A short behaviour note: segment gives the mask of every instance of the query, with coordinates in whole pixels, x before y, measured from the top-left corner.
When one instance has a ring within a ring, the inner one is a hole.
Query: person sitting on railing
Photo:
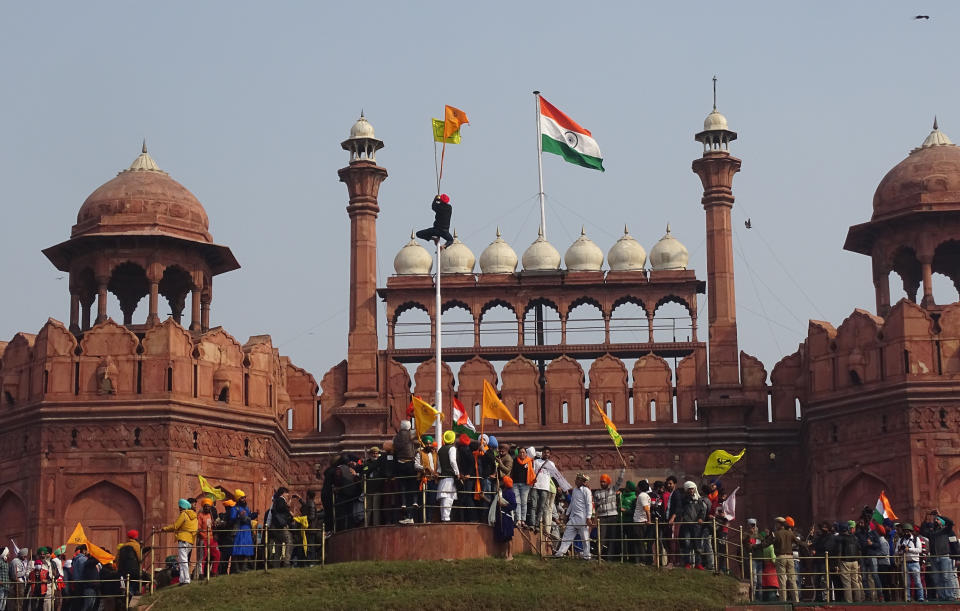
[[[459,469],[457,457],[457,449],[455,445],[456,435],[452,430],[448,430],[443,433],[443,445],[440,449],[438,458],[439,466],[439,478],[438,495],[440,503],[441,522],[450,522],[452,507],[458,492],[458,482],[461,476]]]

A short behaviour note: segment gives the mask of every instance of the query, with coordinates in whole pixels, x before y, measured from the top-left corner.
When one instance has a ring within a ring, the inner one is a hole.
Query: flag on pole
[[[729,453],[723,450],[716,450],[711,453],[707,460],[704,470],[703,475],[723,475],[738,461],[743,457],[746,449],[742,449],[739,454],[735,455]]]
[[[459,131],[461,125],[470,123],[464,111],[448,105],[445,105],[445,111],[443,137],[449,138]]]
[[[445,124],[444,120],[433,118],[432,121],[433,137],[435,142],[441,142],[453,144],[461,144],[461,135],[459,129],[448,137],[444,137],[444,128]]]
[[[209,483],[202,475],[198,474],[197,476],[202,490],[204,493],[209,495],[219,502],[223,500],[227,497],[223,491],[213,487]]]
[[[483,379],[482,416],[483,418],[487,418],[501,420],[507,420],[515,424],[519,424],[518,420],[514,417],[500,399],[495,390],[488,380]]]
[[[736,506],[736,494],[739,489],[739,486],[733,490],[722,504],[722,508],[724,515],[730,523],[735,520]]]
[[[436,417],[439,413],[435,408],[428,403],[417,396],[413,396],[412,400],[413,408],[413,413],[415,420],[415,426],[417,437],[419,438],[426,434],[435,423]]]
[[[88,554],[93,557],[101,564],[106,565],[114,560],[115,556],[107,552],[90,541],[87,537],[80,522],[78,522],[73,532],[67,540],[67,544],[82,545],[86,545]]]
[[[595,407],[601,417],[602,421],[615,445],[617,448],[621,447],[623,440],[622,436],[618,432],[616,427],[601,408],[598,402],[594,400]]]
[[[885,494],[885,491],[881,491],[872,515],[871,522],[871,530],[875,530],[876,525],[882,525],[885,518],[888,518],[894,520],[898,519],[892,509],[889,501]]]
[[[604,171],[602,164],[602,155],[597,143],[593,138],[590,131],[584,128],[543,98],[539,96],[540,112],[540,130],[543,151],[559,155],[569,162],[583,167]]]
[[[463,405],[455,396],[452,400],[453,404],[452,413],[452,418],[453,424],[451,428],[456,434],[465,434],[472,439],[478,439],[479,436],[473,423],[467,414]]]
[[[15,557],[20,554],[19,553],[20,548],[17,545],[14,539],[12,537],[9,539],[11,544],[11,549],[13,553],[13,557]]]

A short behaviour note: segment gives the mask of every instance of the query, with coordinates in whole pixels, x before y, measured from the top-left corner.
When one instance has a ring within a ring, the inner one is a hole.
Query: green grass
[[[139,609],[154,611],[193,609],[233,611],[275,609],[411,609],[465,607],[492,609],[623,609],[654,608],[658,611],[704,609],[720,609],[737,603],[738,583],[732,578],[694,570],[658,570],[642,566],[587,562],[578,559],[542,560],[534,556],[518,556],[512,561],[495,559],[407,562],[355,562],[300,569],[286,569],[218,577],[207,583],[198,582],[184,587],[171,587],[143,600]]]

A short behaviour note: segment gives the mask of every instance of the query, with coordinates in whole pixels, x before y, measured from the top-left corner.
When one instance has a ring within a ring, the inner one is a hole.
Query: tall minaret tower
[[[701,200],[706,214],[708,319],[709,325],[709,381],[711,386],[739,384],[739,357],[737,333],[731,215],[734,198],[732,191],[733,176],[741,168],[741,160],[729,154],[729,143],[737,138],[737,134],[729,129],[726,118],[716,108],[716,77],[714,77],[714,108],[705,119],[703,131],[695,135],[695,140],[703,144],[703,156],[693,162],[692,168],[702,181],[704,192]]]
[[[351,129],[349,138],[342,143],[342,148],[350,153],[350,165],[338,171],[340,181],[346,183],[349,194],[348,214],[350,218],[350,271],[349,290],[350,298],[347,373],[346,407],[359,409],[379,407],[377,369],[378,338],[377,333],[377,297],[376,220],[379,212],[378,193],[380,185],[387,176],[386,169],[376,164],[375,153],[384,146],[382,141],[375,138],[374,130],[361,111],[361,116]]]

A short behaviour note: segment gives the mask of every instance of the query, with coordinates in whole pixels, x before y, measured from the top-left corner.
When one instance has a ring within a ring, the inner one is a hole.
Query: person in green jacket
[[[620,495],[620,534],[621,544],[620,548],[625,560],[629,561],[633,558],[634,552],[634,542],[627,539],[626,533],[630,530],[624,526],[632,523],[634,514],[637,496],[637,487],[635,482],[631,481],[627,481],[624,489]]]

